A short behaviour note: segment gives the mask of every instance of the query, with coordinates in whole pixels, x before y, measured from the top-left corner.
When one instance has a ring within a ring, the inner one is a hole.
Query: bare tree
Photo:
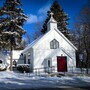
[[[22,49],[25,49],[27,45],[27,43],[26,39],[22,39],[22,41],[21,45]]]
[[[26,43],[29,44],[30,44],[31,40],[31,38],[30,34],[26,34]]]
[[[35,29],[34,27],[35,31],[33,36],[33,40],[37,39],[40,35],[42,35],[41,31],[40,31],[42,27],[42,22],[37,22],[36,25]]]
[[[24,38],[22,40],[21,47],[24,49],[30,44],[31,40],[31,35],[30,34],[26,34]]]
[[[78,18],[76,24],[76,29],[77,33],[76,31],[77,34],[76,35],[77,45],[79,53],[84,53],[85,59],[84,57],[85,62],[84,60],[86,66],[85,67],[87,68],[87,72],[85,73],[88,73],[88,69],[90,66],[90,34],[89,36],[90,32],[90,5],[88,2],[87,5],[83,6],[80,12],[80,13],[77,18]]]

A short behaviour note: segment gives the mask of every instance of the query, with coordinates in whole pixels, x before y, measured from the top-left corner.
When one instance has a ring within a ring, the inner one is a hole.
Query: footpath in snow
[[[44,76],[44,77],[32,75],[33,76],[29,76],[26,74],[18,73],[11,71],[2,71],[4,72],[0,72],[0,90],[6,89],[5,90],[11,89],[9,90],[14,89],[21,89],[26,88],[24,89],[29,89],[34,88],[32,89],[37,88],[60,88],[64,87],[62,88],[71,87],[90,87],[90,77],[84,76],[78,76],[68,77],[64,76],[60,77],[49,77],[45,76],[47,77]]]

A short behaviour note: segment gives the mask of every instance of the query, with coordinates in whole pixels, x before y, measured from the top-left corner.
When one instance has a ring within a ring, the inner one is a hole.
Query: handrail
[[[62,46],[61,48],[64,52],[65,53],[72,59],[71,55],[69,55],[69,54]]]

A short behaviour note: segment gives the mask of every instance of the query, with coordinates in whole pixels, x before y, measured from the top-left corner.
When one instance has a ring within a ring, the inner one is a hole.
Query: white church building
[[[76,68],[76,51],[77,49],[65,36],[58,30],[57,25],[57,21],[53,18],[53,14],[51,12],[51,17],[47,24],[47,33],[42,36],[41,36],[37,39],[34,41],[24,49],[22,53],[24,58],[25,59],[23,59],[20,61],[19,62],[23,64],[23,63],[26,64],[30,64],[30,68],[33,70],[35,70],[37,68],[42,68],[44,69],[46,67],[50,67],[54,66],[55,67],[55,71],[58,72],[67,72],[71,69],[69,68],[72,67]]]

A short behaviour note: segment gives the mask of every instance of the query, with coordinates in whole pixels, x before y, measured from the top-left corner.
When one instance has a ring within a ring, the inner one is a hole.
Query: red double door
[[[57,59],[57,68],[58,72],[67,72],[67,57],[65,56],[58,56]]]

